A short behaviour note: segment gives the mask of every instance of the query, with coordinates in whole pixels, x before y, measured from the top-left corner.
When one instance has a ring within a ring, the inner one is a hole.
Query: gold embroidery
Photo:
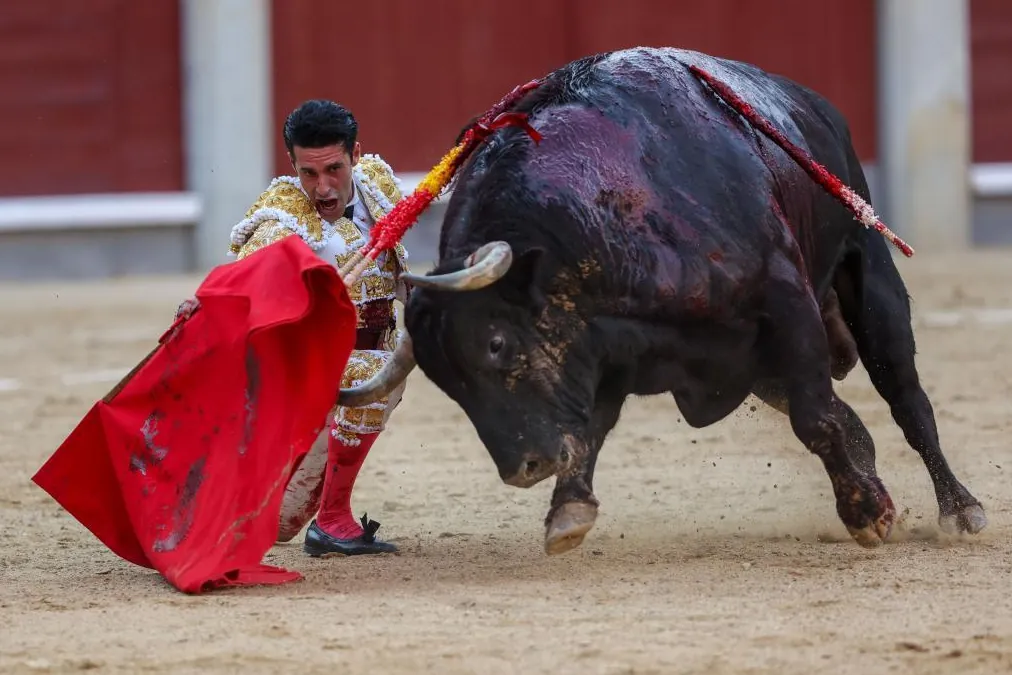
[[[382,162],[376,159],[363,157],[355,167],[360,169],[366,180],[371,186],[379,189],[393,205],[403,197],[392,175]],[[375,223],[387,213],[367,191],[362,191],[362,199]],[[396,243],[394,250],[401,272],[409,272],[406,262],[407,254],[402,244]],[[391,267],[391,272],[395,271]]]
[[[279,182],[273,191],[271,191],[261,208],[271,208],[281,210],[294,216],[299,225],[306,228],[311,239],[315,241],[321,240],[323,235],[323,228],[322,221],[314,205],[307,195],[299,187],[288,182]]]
[[[349,408],[341,407],[336,418],[336,426],[346,431],[365,434],[382,431],[385,427],[384,422],[384,408]]]
[[[369,212],[374,222],[376,222],[385,215],[385,211],[381,208],[379,204],[367,190],[362,190],[360,193],[361,199]]]
[[[395,282],[392,276],[382,275],[361,276],[355,283],[348,287],[348,294],[354,304],[358,305],[374,301],[394,298]]]
[[[331,432],[332,436],[347,446],[358,446],[361,442],[359,435],[353,432],[349,432],[338,426],[334,426]]]
[[[342,253],[336,256],[336,261],[338,268],[342,267],[350,258],[354,252],[367,242],[356,225],[349,219],[342,217],[334,225],[338,235],[344,240],[347,249]]]
[[[392,174],[384,164],[383,162],[375,158],[366,156],[361,158],[357,165],[370,183],[378,187],[391,203],[395,204],[403,197],[396,183]]]
[[[237,260],[240,260],[260,249],[293,234],[293,232],[283,226],[277,220],[265,220],[254,231],[252,235],[240,249],[236,252]]]
[[[247,212],[243,221],[237,225],[235,229],[242,229],[259,218],[263,222],[275,222],[300,235],[309,243],[322,241],[323,235],[323,223],[314,205],[307,195],[288,177],[281,177],[273,180],[270,185],[257,199]],[[232,241],[229,248],[236,255],[246,242]],[[247,235],[248,240],[263,226],[257,223],[254,230]]]
[[[391,354],[374,350],[353,350],[343,374],[341,388],[348,388],[357,386],[367,381],[380,370]]]
[[[397,400],[392,407],[388,396],[362,407],[352,408],[341,406],[335,408],[335,425],[346,432],[363,433],[370,433],[382,431],[391,408],[396,406]],[[384,364],[392,355],[390,351],[372,350],[353,350],[342,379],[341,388],[348,388],[356,386],[370,379],[380,371]]]
[[[349,296],[353,303],[357,305],[378,300],[393,299],[396,286],[396,280],[395,275],[396,269],[387,256],[383,266],[379,266],[373,261],[365,269],[356,283],[348,287]],[[366,241],[354,223],[347,219],[341,218],[335,225],[338,235],[342,237],[348,246],[346,251],[335,256],[335,263],[338,268],[343,267],[355,252],[364,245]]]

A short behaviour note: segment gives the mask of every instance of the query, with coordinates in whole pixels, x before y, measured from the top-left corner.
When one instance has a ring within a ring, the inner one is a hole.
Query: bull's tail
[[[794,144],[780,131],[758,113],[752,106],[742,99],[726,84],[695,65],[688,65],[689,70],[692,74],[706,83],[721,99],[776,143],[817,183],[850,210],[863,225],[876,230],[908,257],[913,256],[914,250],[887,227],[875,213],[871,205],[805,151]]]

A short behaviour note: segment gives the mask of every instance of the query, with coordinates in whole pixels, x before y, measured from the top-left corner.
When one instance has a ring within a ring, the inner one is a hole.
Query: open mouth
[[[317,205],[320,210],[324,210],[329,211],[335,209],[337,206],[337,199],[322,199],[317,201]]]

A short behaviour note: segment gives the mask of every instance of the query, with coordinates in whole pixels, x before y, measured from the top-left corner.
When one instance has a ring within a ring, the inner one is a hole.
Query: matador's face
[[[353,195],[352,168],[360,159],[360,146],[357,141],[350,155],[342,143],[316,148],[307,148],[296,145],[293,149],[292,163],[306,192],[313,201],[320,216],[326,220],[332,222],[340,217]]]

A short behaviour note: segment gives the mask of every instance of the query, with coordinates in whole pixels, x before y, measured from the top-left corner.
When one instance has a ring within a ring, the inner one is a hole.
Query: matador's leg
[[[313,557],[330,554],[354,555],[397,551],[396,545],[374,538],[380,524],[363,516],[359,522],[352,516],[351,499],[355,483],[368,454],[384,428],[390,412],[398,403],[403,389],[403,385],[386,399],[358,408],[337,407],[328,443],[328,460],[323,482],[321,503],[319,514],[307,532],[304,544],[304,551]],[[349,362],[341,387],[354,386],[372,377],[390,357],[392,353],[381,350],[355,350]]]

